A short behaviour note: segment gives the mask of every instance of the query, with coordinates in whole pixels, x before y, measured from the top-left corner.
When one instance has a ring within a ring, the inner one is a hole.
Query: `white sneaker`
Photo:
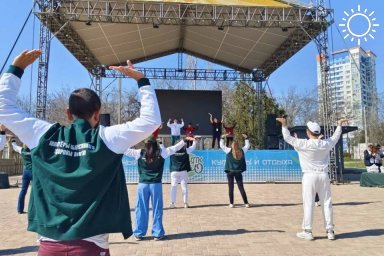
[[[299,232],[295,235],[299,238],[307,240],[314,240],[314,238],[312,234],[312,232],[308,232],[303,230],[302,232]]]
[[[335,234],[333,230],[328,230],[327,232],[327,236],[329,240],[335,240]]]
[[[318,202],[315,202],[315,206],[318,207],[322,205]]]
[[[175,208],[175,204],[173,203],[171,203],[170,206],[170,208]]]
[[[184,205],[184,208],[189,208],[189,206],[186,202]]]
[[[229,208],[234,208],[234,205],[233,204],[229,204]]]
[[[250,208],[250,204],[245,204],[246,209],[247,208]]]

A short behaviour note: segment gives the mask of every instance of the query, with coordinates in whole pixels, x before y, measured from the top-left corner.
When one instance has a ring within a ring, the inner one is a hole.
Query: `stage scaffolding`
[[[37,88],[37,100],[36,115],[40,118],[45,118],[46,106],[49,55],[51,38],[52,34],[65,46],[94,77],[94,89],[101,95],[103,78],[115,78],[124,76],[106,68],[106,66],[99,62],[78,34],[71,26],[70,22],[83,22],[88,25],[95,23],[140,24],[150,24],[155,28],[162,26],[210,26],[222,30],[227,27],[260,28],[281,28],[282,31],[293,30],[288,37],[263,64],[255,68],[262,73],[262,77],[255,77],[256,73],[249,69],[240,68],[226,63],[215,62],[233,69],[224,70],[186,69],[182,66],[181,54],[185,53],[211,61],[208,57],[192,53],[180,46],[176,52],[162,53],[162,56],[175,53],[179,54],[178,68],[139,68],[149,79],[200,80],[223,81],[254,81],[256,91],[260,91],[268,76],[310,41],[315,39],[321,58],[322,82],[321,86],[323,123],[326,128],[325,135],[330,135],[335,121],[329,100],[332,92],[329,87],[328,75],[329,71],[328,56],[328,41],[327,28],[333,23],[332,16],[332,10],[326,8],[325,0],[318,0],[317,6],[301,5],[293,5],[289,8],[273,7],[241,6],[230,6],[199,4],[118,0],[35,0],[34,13],[41,20],[40,33],[40,47],[42,54],[39,60],[39,68]],[[336,152],[332,151],[330,164],[331,170],[331,179],[335,181],[339,180],[337,173]],[[137,59],[137,63],[146,59]],[[150,56],[153,58],[161,56]]]

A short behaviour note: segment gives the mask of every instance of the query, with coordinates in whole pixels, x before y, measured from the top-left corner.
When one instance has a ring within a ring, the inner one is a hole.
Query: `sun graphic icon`
[[[361,10],[361,6],[359,4],[356,12],[354,9],[351,9],[351,13],[344,11],[345,16],[342,20],[347,23],[343,23],[339,24],[339,26],[345,28],[341,31],[346,34],[344,37],[344,39],[350,38],[350,42],[354,42],[357,37],[357,42],[359,46],[362,38],[365,42],[367,42],[369,37],[373,39],[375,38],[373,34],[377,32],[376,28],[380,26],[377,22],[376,24],[376,19],[374,16],[374,11],[368,13],[368,9],[364,9],[364,11]],[[356,18],[359,17],[364,18],[367,22],[368,25],[365,31],[359,33],[355,33],[351,27],[351,21],[355,18]]]

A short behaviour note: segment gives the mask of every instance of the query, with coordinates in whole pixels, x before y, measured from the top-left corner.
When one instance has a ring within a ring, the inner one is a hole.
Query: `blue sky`
[[[381,45],[384,41],[384,14],[381,0],[347,0],[334,0],[330,2],[334,10],[335,23],[333,26],[333,49],[337,50],[357,46],[357,42],[345,41],[343,38],[345,35],[339,26],[340,34],[336,27],[341,23],[346,23],[341,19],[345,16],[344,11],[351,13],[351,9],[357,10],[357,6],[360,4],[362,10],[368,9],[368,13],[375,12],[372,16],[376,17],[376,21],[380,26],[376,28],[377,32],[373,34],[375,38],[361,43],[361,46],[366,50],[372,50],[377,56],[376,64],[377,66],[377,86],[379,92],[384,91],[384,72],[380,72],[384,67],[382,59],[384,55],[384,47]],[[300,90],[314,90],[316,85],[316,58],[317,50],[315,44],[312,42],[290,59],[270,76],[269,85],[275,98],[286,92],[289,87],[296,87]],[[87,71],[83,67],[58,41],[54,39],[51,45],[51,50],[49,71],[48,90],[50,92],[57,90],[63,87],[67,88],[88,87],[91,82]],[[32,6],[32,0],[15,0],[11,1],[1,1],[0,5],[2,12],[0,19],[0,32],[1,36],[0,53],[0,64],[2,65],[12,46],[20,29]],[[34,48],[38,47],[39,26],[37,17],[34,31],[33,28],[33,18],[31,18],[14,51],[10,60],[20,52],[25,49],[31,49],[34,36]],[[31,69],[26,70],[26,74],[23,78],[24,88],[21,93],[25,95],[29,95],[30,85],[32,85],[32,95],[35,96],[36,92],[36,81],[37,73],[35,65],[32,71],[33,82],[30,83],[30,73]],[[355,33],[360,34],[366,30],[368,22],[362,17],[357,15],[351,22],[351,28]],[[146,63],[140,63],[139,66],[144,67],[164,67],[166,63],[175,62],[176,67],[177,57],[172,57],[163,58]],[[129,78],[123,82],[124,89],[135,88],[134,84]],[[104,85],[108,84],[110,80],[106,79],[103,83]],[[330,50],[332,50],[332,44],[330,43]]]

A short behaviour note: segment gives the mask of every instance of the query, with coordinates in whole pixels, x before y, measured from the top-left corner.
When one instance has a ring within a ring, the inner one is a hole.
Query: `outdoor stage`
[[[300,230],[302,217],[301,184],[246,184],[245,188],[250,202],[255,207],[247,208],[240,207],[228,208],[227,185],[221,184],[190,184],[190,209],[177,208],[164,210],[164,225],[168,239],[157,242],[150,240],[144,240],[137,243],[132,237],[125,241],[120,234],[113,234],[110,239],[110,245],[111,255],[116,256],[139,255],[145,256],[192,255],[200,256],[207,255],[224,255],[233,256],[244,255],[255,256],[262,255],[269,256],[300,255],[323,256],[335,255],[352,256],[380,256],[384,250],[384,216],[383,189],[375,188],[361,188],[357,183],[352,185],[332,186],[334,209],[336,241],[329,241],[322,227],[321,208],[315,207],[314,230],[314,235],[317,239],[313,241],[303,241],[295,237],[296,232]],[[19,189],[0,190],[0,206],[1,210],[0,221],[0,255],[36,255],[37,247],[36,234],[26,231],[27,215],[16,215],[16,206]],[[136,197],[136,185],[128,185],[129,195],[132,210]],[[164,185],[163,190],[165,207],[169,204],[170,185]],[[235,193],[235,203],[239,203],[241,198],[236,188]],[[181,205],[181,192],[178,197],[177,207]]]

